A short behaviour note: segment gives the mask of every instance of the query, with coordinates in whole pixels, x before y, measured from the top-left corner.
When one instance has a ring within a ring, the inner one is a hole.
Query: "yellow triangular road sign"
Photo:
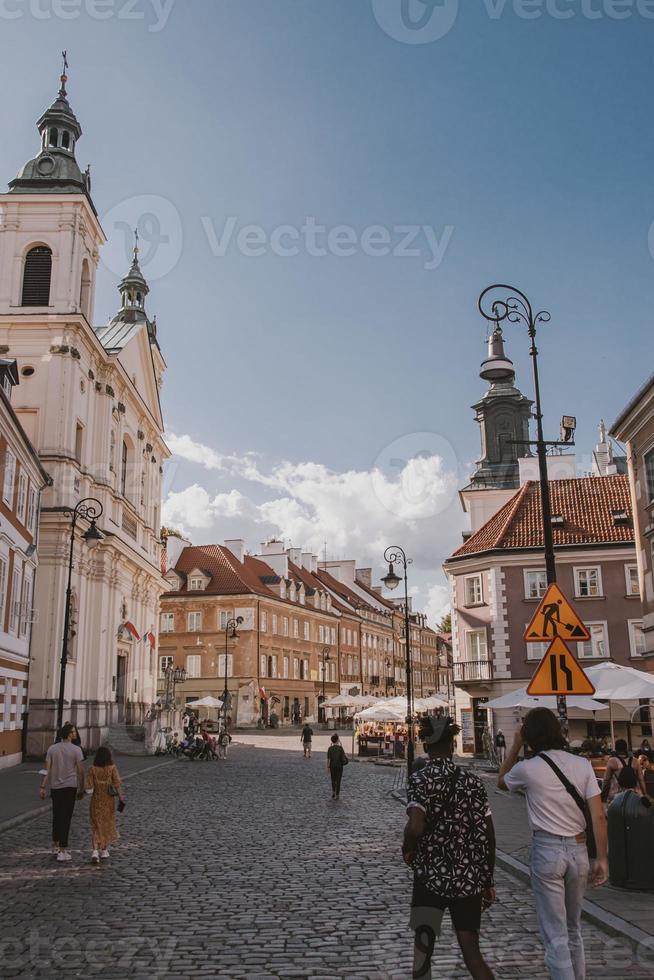
[[[591,695],[595,694],[595,688],[572,653],[560,638],[556,638],[550,645],[526,690],[528,694],[534,696],[569,695]]]
[[[560,589],[556,584],[551,584],[539,605],[524,635],[524,641],[529,642],[542,642],[559,637],[565,640],[583,641],[591,639],[589,632]]]

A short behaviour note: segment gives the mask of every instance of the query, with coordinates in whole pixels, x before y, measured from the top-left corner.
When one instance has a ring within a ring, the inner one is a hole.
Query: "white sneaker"
[[[72,861],[72,856],[69,851],[64,850],[60,850],[57,854],[56,860],[61,863],[62,862]]]
[[[99,853],[97,849],[93,849],[91,857],[91,862],[94,863],[99,863]]]
[[[104,849],[100,851],[100,853],[99,857],[102,859],[108,859],[110,856],[108,849]]]

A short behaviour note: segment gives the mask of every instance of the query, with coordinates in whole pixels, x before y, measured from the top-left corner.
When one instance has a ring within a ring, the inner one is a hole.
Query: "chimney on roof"
[[[314,558],[310,552],[302,552],[301,557],[301,564],[303,568],[310,572],[314,571],[312,562]]]
[[[261,544],[261,555],[267,556],[272,555],[285,555],[284,542],[277,539],[270,539],[270,540]]]
[[[319,565],[318,557],[315,555],[311,555],[311,563],[310,568],[311,572],[315,574],[318,571]]]
[[[242,539],[229,539],[224,541],[224,546],[233,553],[240,563],[243,563],[245,551],[245,541]]]
[[[287,551],[288,556],[290,561],[297,566],[301,566],[302,562],[302,552],[300,548],[289,548]]]
[[[368,588],[372,588],[372,568],[361,568],[355,570],[355,580]]]

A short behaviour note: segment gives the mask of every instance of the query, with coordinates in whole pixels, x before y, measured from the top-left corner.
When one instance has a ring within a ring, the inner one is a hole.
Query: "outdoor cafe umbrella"
[[[613,662],[607,662],[586,668],[585,672],[596,690],[594,697],[609,702],[609,707],[612,743],[615,747],[615,738],[613,712],[613,704],[649,699],[654,699],[654,674],[650,674],[631,667],[623,666]]]
[[[500,709],[546,707],[555,711],[557,706],[557,700],[555,696],[531,696],[527,694],[526,688],[521,688],[487,702],[483,707],[496,710]],[[588,696],[567,696],[568,707],[580,710],[593,712],[607,709],[606,705]]]
[[[357,713],[357,719],[363,721],[396,722],[401,722],[405,721],[405,713],[400,708],[385,704],[376,704]]]
[[[185,703],[187,707],[196,707],[217,708],[219,709],[223,707],[223,701],[211,696],[205,696],[205,697],[191,701]]]

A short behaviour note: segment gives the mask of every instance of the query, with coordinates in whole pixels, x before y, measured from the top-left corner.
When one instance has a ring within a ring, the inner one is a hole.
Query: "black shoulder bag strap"
[[[589,857],[593,859],[597,857],[597,850],[591,814],[588,804],[577,788],[564,774],[554,762],[553,760],[543,753],[539,753],[538,757],[545,761],[558,778],[581,811],[583,813],[586,825],[586,845]]]

